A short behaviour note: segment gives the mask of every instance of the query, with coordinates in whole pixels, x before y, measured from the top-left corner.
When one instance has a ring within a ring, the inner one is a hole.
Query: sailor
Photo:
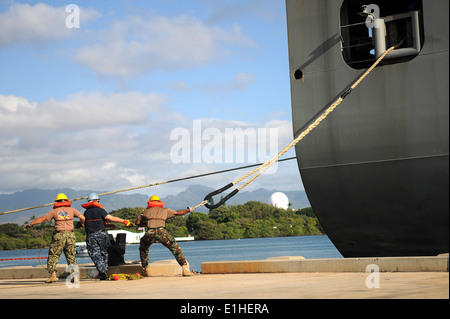
[[[153,194],[148,202],[148,206],[136,220],[136,226],[147,226],[147,231],[140,241],[140,245],[139,249],[141,262],[144,276],[150,276],[149,261],[148,251],[152,244],[158,242],[162,244],[170,250],[181,267],[183,276],[192,276],[194,275],[189,269],[185,258],[180,247],[177,243],[174,237],[165,227],[165,223],[166,219],[179,215],[184,215],[194,211],[196,208],[190,207],[187,209],[177,211],[164,207],[165,202],[160,201],[159,197]]]
[[[90,257],[94,263],[99,273],[98,277],[101,280],[107,280],[108,264],[108,246],[109,244],[108,235],[105,229],[105,221],[108,220],[112,222],[123,223],[128,227],[132,226],[131,222],[111,215],[107,213],[103,206],[99,203],[100,199],[96,193],[92,193],[88,195],[87,203],[80,205],[87,210],[84,213],[85,220],[86,240],[86,246]]]
[[[71,203],[63,192],[57,195],[52,211],[51,210],[45,215],[33,221],[24,227],[27,229],[33,226],[41,223],[47,221],[55,220],[55,230],[49,248],[47,264],[47,269],[51,277],[44,282],[49,283],[56,282],[58,279],[56,275],[56,267],[62,252],[64,252],[68,266],[72,265],[76,265],[75,255],[76,251],[75,242],[76,244],[75,234],[73,233],[74,227],[73,222],[73,218],[76,217],[80,219],[82,224],[85,220],[85,217],[75,208],[71,207]]]

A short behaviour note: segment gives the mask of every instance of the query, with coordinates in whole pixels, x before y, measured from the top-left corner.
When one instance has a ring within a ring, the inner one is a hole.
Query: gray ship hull
[[[310,202],[327,234],[344,257],[433,255],[449,252],[449,64],[448,45],[449,39],[448,0],[404,1],[382,1],[372,0],[366,3],[378,4],[383,18],[383,13],[402,18],[405,10],[416,10],[420,27],[414,37],[404,31],[410,46],[420,45],[420,53],[384,61],[361,83],[325,121],[296,146],[299,170]],[[355,8],[365,3],[358,0],[286,0],[287,13],[293,125],[295,136],[316,116],[342,94],[365,70],[375,59],[369,59],[374,50],[362,49],[360,32],[364,37],[363,27],[354,14]],[[386,17],[386,25],[390,28],[390,18]],[[420,35],[420,43],[412,44]]]

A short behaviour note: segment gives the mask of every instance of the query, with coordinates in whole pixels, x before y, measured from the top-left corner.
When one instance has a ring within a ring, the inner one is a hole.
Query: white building
[[[108,234],[111,234],[114,238],[115,239],[118,233],[125,233],[126,235],[126,244],[139,244],[142,237],[145,233],[145,231],[139,232],[141,233],[136,233],[124,230],[108,230]],[[190,237],[175,237],[176,241],[193,241],[195,237],[188,236]]]

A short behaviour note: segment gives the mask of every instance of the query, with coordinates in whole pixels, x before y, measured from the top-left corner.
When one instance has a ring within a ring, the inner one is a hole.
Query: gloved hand
[[[194,212],[196,208],[194,207],[188,207],[186,208],[190,210],[190,213]]]
[[[125,226],[129,228],[133,226],[134,225],[130,222],[132,221],[126,220],[124,220],[123,224],[125,225],[127,225]]]
[[[27,230],[33,227],[31,224],[25,224],[23,227],[24,230]]]

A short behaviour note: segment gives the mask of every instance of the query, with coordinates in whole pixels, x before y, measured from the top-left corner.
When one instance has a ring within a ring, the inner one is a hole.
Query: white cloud
[[[154,134],[164,137],[164,117],[173,114],[175,119],[177,114],[164,106],[165,97],[155,93],[144,94],[139,92],[117,93],[82,92],[71,95],[64,101],[49,100],[41,103],[31,102],[21,97],[0,95],[0,174],[2,178],[0,182],[0,189],[22,189],[32,187],[54,187],[66,185],[73,187],[86,185],[91,177],[96,179],[104,187],[110,187],[114,181],[120,183],[121,179],[128,187],[130,182],[142,180],[134,167],[141,159],[134,159],[136,153],[148,154],[153,141],[146,139]],[[158,142],[153,145],[160,146]]]
[[[242,33],[238,25],[234,25],[230,31],[214,26],[209,26],[193,16],[183,15],[173,18],[162,16],[154,16],[144,19],[139,16],[132,16],[125,20],[116,20],[110,29],[102,32],[97,43],[80,48],[75,56],[75,60],[80,64],[88,67],[98,73],[104,75],[133,76],[147,73],[157,69],[169,70],[184,69],[205,65],[225,56],[233,46],[254,46],[255,44]]]
[[[209,0],[203,0],[206,5],[210,6],[210,14],[205,21],[208,23],[217,23],[223,21],[234,21],[248,15],[256,17],[256,18],[264,21],[283,20],[285,19],[285,14],[284,10],[280,10],[279,0],[243,0],[239,1],[229,0],[216,1],[212,2]],[[284,9],[284,6],[280,7]]]
[[[207,162],[206,158],[199,163],[174,163],[170,157],[171,149],[177,141],[170,140],[170,133],[177,128],[184,128],[189,132],[191,153],[197,148],[217,147],[205,138],[198,146],[192,139],[193,122],[182,117],[177,113],[165,106],[165,97],[154,93],[145,94],[136,92],[120,93],[79,92],[71,95],[63,101],[49,100],[41,103],[33,102],[21,97],[0,95],[0,177],[0,188],[3,192],[34,188],[49,188],[66,187],[80,189],[114,190],[147,184],[185,176],[192,172],[206,172],[244,165],[238,158],[233,162]],[[202,119],[201,134],[209,129],[221,133],[224,156],[227,151],[226,139],[227,129],[253,130],[259,135],[258,129],[272,128],[277,130],[280,148],[290,142],[291,122],[274,120],[266,123],[256,123],[215,119]],[[242,144],[247,150],[240,149],[242,145],[232,141],[233,153],[244,152],[244,157],[249,160],[256,157],[251,153],[255,148],[247,143]],[[218,186],[224,178],[217,177],[209,180]],[[253,186],[263,186],[259,181]],[[266,160],[256,156],[257,161]],[[270,182],[276,182],[273,177]]]
[[[184,81],[179,81],[175,82],[169,82],[165,83],[165,86],[172,89],[176,91],[183,92],[190,92],[192,91],[189,85],[189,84]]]
[[[171,162],[178,163],[196,164],[201,163],[209,164],[213,163],[220,164],[240,164],[264,162],[276,155],[279,151],[291,142],[292,138],[292,126],[290,122],[286,121],[272,121],[269,123],[256,123],[237,121],[230,121],[215,119],[194,120],[190,126],[177,128],[171,132],[171,136],[172,146],[170,150]],[[275,173],[276,169],[271,171]]]
[[[244,72],[241,72],[233,76],[233,77],[229,83],[211,83],[198,85],[199,89],[204,92],[212,95],[221,94],[225,94],[229,93],[234,90],[243,91],[253,84],[255,80],[255,76],[248,74]]]
[[[19,112],[23,110],[28,111],[34,110],[36,107],[37,103],[33,103],[29,102],[26,98],[14,96],[12,95],[8,96],[0,95],[0,111],[7,113],[12,113]]]
[[[71,13],[66,13],[66,7],[53,7],[43,3],[39,3],[33,6],[26,4],[15,3],[11,5],[7,11],[0,14],[0,46],[23,44],[42,45],[42,43],[54,41],[60,39],[69,37],[75,34],[74,30],[66,27],[66,18]],[[82,24],[99,16],[98,12],[91,8],[80,8],[80,18]]]
[[[100,16],[96,10],[81,8],[81,29],[67,29],[65,3],[58,7],[45,4],[13,4],[7,11],[0,13],[0,48],[17,45],[31,51],[43,45],[47,50],[38,53],[40,60],[16,60],[25,66],[43,61],[51,67],[68,66],[59,63],[52,65],[52,58],[57,57],[59,62],[66,58],[71,59],[74,77],[72,94],[62,98],[50,98],[60,84],[69,87],[66,83],[55,84],[55,77],[37,72],[38,68],[29,70],[32,79],[41,74],[46,86],[38,85],[39,94],[34,95],[38,102],[20,92],[32,92],[25,83],[19,91],[15,88],[5,88],[5,95],[0,94],[0,191],[5,192],[33,188],[47,188],[68,187],[78,189],[115,190],[248,164],[239,162],[229,163],[200,163],[178,164],[171,162],[170,151],[175,142],[170,140],[170,133],[176,128],[185,128],[191,133],[192,121],[166,106],[177,104],[178,95],[172,97],[156,93],[147,93],[148,88],[171,92],[189,92],[189,98],[200,98],[198,102],[187,101],[186,105],[201,104],[201,93],[218,94],[245,90],[255,84],[255,75],[248,73],[249,68],[230,64],[242,59],[231,58],[257,46],[246,34],[255,30],[241,28],[235,21],[247,22],[235,18],[241,2],[226,12],[218,1],[216,13],[224,13],[223,19],[198,18],[189,14],[176,16],[150,15],[121,13],[122,18],[111,21],[118,13],[105,14],[92,29],[86,22]],[[291,140],[292,130],[290,122],[273,120],[258,123],[215,119],[202,119],[203,129],[225,134],[226,129],[243,129],[274,128],[278,130],[278,144],[281,148]],[[240,176],[243,170],[225,175],[219,175],[169,186],[203,183],[216,188]],[[166,90],[146,78],[134,87],[133,80],[124,77],[144,75],[156,70],[166,73],[161,82]],[[111,75],[119,77],[124,85],[119,92],[105,93],[102,88],[111,89],[108,83]],[[262,176],[249,187],[265,187],[276,183],[281,169],[269,179]],[[220,77],[205,71],[217,70],[213,64],[219,64],[220,68],[231,66]],[[90,73],[83,70],[85,66],[100,76],[93,81]],[[179,70],[190,70],[184,73],[166,72]],[[205,148],[210,141],[204,140],[201,147]],[[248,70],[230,74],[231,70]],[[192,67],[200,70],[191,75]],[[211,79],[205,79],[205,74],[212,74]],[[211,114],[210,110],[205,110],[201,114]],[[206,86],[199,85],[204,81],[208,82]],[[200,147],[192,143],[191,148]],[[128,91],[134,89],[146,92]]]
[[[242,72],[235,75],[232,80],[233,88],[239,90],[244,90],[255,81],[255,76],[254,75],[250,75],[244,72]]]
[[[4,136],[21,128],[26,130],[41,129],[62,129],[66,130],[89,129],[97,129],[101,127],[111,127],[117,125],[132,125],[145,123],[150,115],[158,114],[165,102],[165,97],[156,93],[145,94],[140,92],[118,93],[104,93],[95,91],[87,93],[81,92],[70,95],[65,101],[57,101],[52,98],[42,103],[30,102],[22,97],[0,95],[0,131]]]

